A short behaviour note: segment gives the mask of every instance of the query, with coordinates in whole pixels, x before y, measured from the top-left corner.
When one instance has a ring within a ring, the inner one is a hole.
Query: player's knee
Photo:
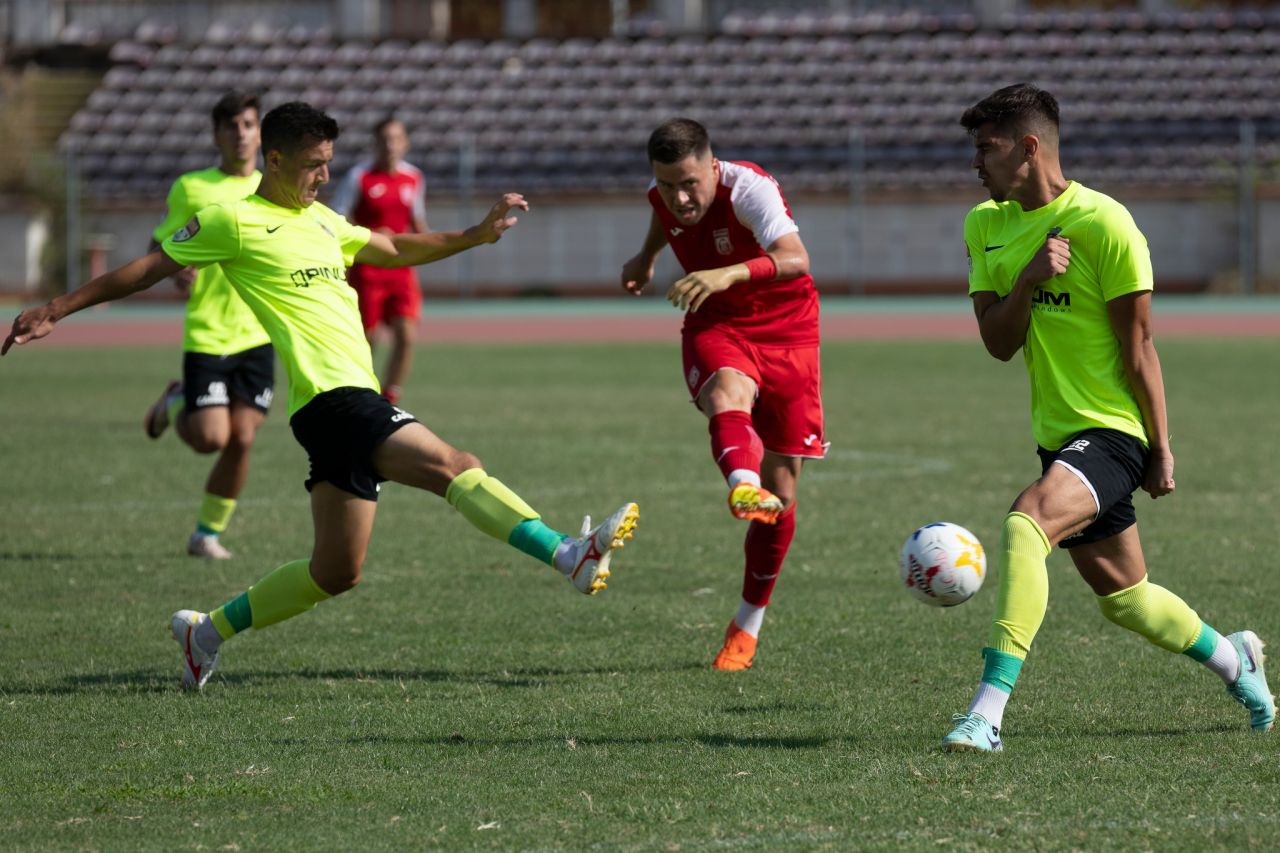
[[[355,587],[362,580],[362,561],[351,560],[325,566],[323,576],[316,579],[316,583],[327,593],[332,596],[337,596]]]
[[[196,453],[209,454],[216,453],[224,449],[228,443],[228,435],[223,432],[195,432],[190,437],[188,443]]]

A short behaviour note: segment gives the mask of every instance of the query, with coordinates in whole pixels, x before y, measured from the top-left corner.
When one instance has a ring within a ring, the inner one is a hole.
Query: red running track
[[[645,313],[629,317],[612,314],[590,315],[464,316],[448,315],[424,318],[418,328],[421,342],[523,343],[548,342],[619,342],[677,341],[681,317],[673,311],[670,316]],[[823,340],[943,339],[948,340],[977,338],[976,320],[970,315],[911,312],[881,312],[864,314],[833,312],[822,318]],[[85,321],[72,317],[39,345],[70,347],[181,345],[182,331],[180,318],[142,319],[122,314],[117,318],[99,315]],[[1155,317],[1156,337],[1280,337],[1280,312],[1199,314],[1178,312]]]

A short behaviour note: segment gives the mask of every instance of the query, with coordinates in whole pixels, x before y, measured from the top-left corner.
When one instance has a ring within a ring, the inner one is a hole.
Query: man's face
[[[375,134],[375,151],[377,159],[382,162],[394,165],[399,163],[405,156],[409,148],[409,140],[404,125],[396,121],[392,121]]]
[[[242,163],[256,161],[260,143],[259,117],[257,109],[250,107],[228,120],[217,124],[214,131],[214,141],[224,161],[237,162]]]
[[[701,156],[694,153],[675,163],[667,164],[656,162],[651,163],[659,194],[666,206],[682,225],[694,225],[700,222],[715,199],[720,170],[718,161],[708,152]]]
[[[333,141],[313,141],[292,152],[280,151],[269,151],[267,155],[267,166],[286,200],[292,202],[285,207],[306,208],[316,201],[320,186],[329,181],[329,164],[333,158]]]
[[[980,126],[973,135],[975,154],[971,164],[994,201],[1003,202],[1010,198],[1026,181],[1029,175],[1029,161],[1026,155],[1026,149],[1022,142],[1005,133],[999,132],[991,122]]]

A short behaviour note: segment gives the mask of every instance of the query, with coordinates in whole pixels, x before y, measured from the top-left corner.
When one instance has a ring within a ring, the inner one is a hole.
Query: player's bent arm
[[[496,242],[503,234],[517,223],[516,217],[507,215],[514,209],[528,210],[529,206],[520,194],[508,193],[490,209],[484,220],[468,229],[457,231],[395,234],[390,236],[372,233],[369,241],[355,256],[356,262],[381,267],[395,268],[427,264],[450,256],[479,245]]]
[[[793,232],[776,239],[766,250],[766,254],[742,263],[690,273],[673,284],[667,295],[668,301],[680,308],[695,312],[709,296],[744,282],[764,282],[792,279],[808,273],[809,263],[807,251],[797,233]]]
[[[650,223],[640,251],[636,255],[624,262],[621,272],[621,284],[624,289],[635,295],[641,294],[646,286],[652,279],[657,256],[667,244],[664,228],[656,212],[652,212]]]
[[[24,344],[49,334],[57,322],[68,315],[103,302],[117,300],[150,287],[159,281],[178,272],[183,266],[170,258],[162,251],[155,251],[90,281],[75,291],[57,297],[44,305],[24,311],[14,321],[13,327],[0,349],[1,356],[15,344]]]
[[[993,357],[1006,362],[1012,359],[1025,343],[1027,329],[1030,321],[1031,289],[1015,287],[1008,296],[1002,299],[993,291],[979,291],[972,294],[972,300],[979,327],[981,337],[986,348]]]
[[[1150,311],[1151,291],[1139,291],[1114,298],[1107,303],[1109,320],[1120,345],[1122,363],[1142,415],[1151,457],[1144,487],[1154,498],[1173,491],[1173,458],[1170,445],[1165,394],[1160,362],[1154,343]]]

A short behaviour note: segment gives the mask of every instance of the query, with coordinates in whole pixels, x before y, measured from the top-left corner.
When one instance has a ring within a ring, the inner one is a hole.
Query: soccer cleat
[[[205,559],[225,560],[233,558],[233,553],[220,543],[218,536],[198,532],[193,532],[188,542],[187,551],[188,555]]]
[[[740,671],[751,668],[759,640],[740,628],[733,619],[726,629],[724,644],[712,663],[712,668],[721,671]]]
[[[975,712],[963,714],[954,714],[952,718],[955,724],[951,732],[942,739],[942,747],[945,751],[956,752],[999,752],[1003,749],[998,728],[989,724],[985,717]]]
[[[1251,727],[1258,732],[1271,731],[1275,717],[1275,702],[1267,683],[1264,668],[1263,644],[1254,632],[1246,630],[1231,634],[1226,638],[1235,647],[1240,659],[1240,672],[1235,682],[1227,686],[1228,693],[1237,701],[1249,710]]]
[[[163,392],[148,410],[144,419],[144,429],[148,437],[152,439],[158,439],[169,426],[169,407],[174,398],[182,394],[182,384],[177,380],[171,380]]]
[[[606,580],[610,575],[609,565],[613,550],[622,548],[626,539],[631,539],[638,524],[639,510],[637,503],[626,503],[599,525],[592,530],[590,515],[584,518],[580,538],[568,540],[569,547],[561,569],[579,591],[590,596],[606,588]]]
[[[761,486],[744,482],[734,487],[729,494],[728,503],[732,514],[739,519],[776,525],[778,515],[783,511],[784,507],[781,500]]]
[[[174,613],[171,618],[171,631],[175,639],[184,652],[184,666],[181,683],[183,688],[189,690],[200,690],[211,676],[219,661],[220,655],[216,652],[210,655],[203,651],[196,642],[195,633],[196,628],[202,618],[207,618],[205,614],[191,610],[181,610]]]

